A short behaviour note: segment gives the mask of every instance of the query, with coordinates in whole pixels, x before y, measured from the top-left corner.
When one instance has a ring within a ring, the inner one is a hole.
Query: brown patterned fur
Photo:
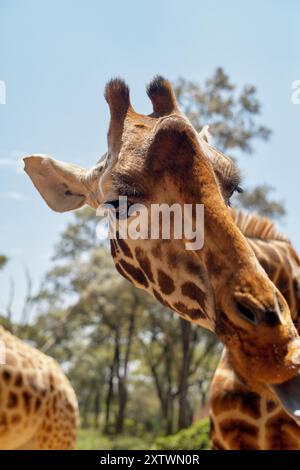
[[[5,364],[0,365],[0,449],[19,449],[52,450],[73,449],[75,445],[78,422],[78,408],[76,396],[69,382],[63,373],[56,361],[20,340],[0,326],[0,340],[4,343],[6,352],[5,357]]]
[[[270,390],[261,386],[246,370],[237,374],[230,358],[230,353],[225,349],[212,383],[210,400],[212,425],[211,430],[211,439],[215,449],[240,450],[244,449],[263,450],[300,450],[300,426],[286,413]],[[241,230],[247,237],[250,245],[254,251],[257,258],[276,285],[280,288],[288,303],[294,323],[299,328],[300,292],[299,288],[300,278],[300,260],[288,239],[282,234],[278,232],[272,222],[259,216],[233,211],[233,218]]]

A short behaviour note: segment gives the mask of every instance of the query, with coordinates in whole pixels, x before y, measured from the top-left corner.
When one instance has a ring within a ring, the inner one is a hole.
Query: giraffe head
[[[137,214],[126,210],[119,219],[116,239],[111,241],[111,251],[117,270],[132,283],[154,295],[158,300],[188,320],[215,331],[230,350],[240,366],[266,383],[275,383],[284,381],[295,375],[300,365],[300,359],[295,352],[298,342],[298,335],[292,322],[286,302],[259,265],[246,240],[233,222],[227,203],[227,195],[221,190],[225,180],[214,169],[208,147],[178,108],[173,90],[169,82],[158,76],[149,85],[147,91],[153,106],[153,113],[148,116],[136,113],[131,105],[128,86],[120,79],[113,80],[106,85],[105,96],[109,106],[111,118],[108,135],[108,151],[100,162],[90,170],[59,162],[46,156],[33,156],[25,158],[25,169],[42,196],[53,210],[63,212],[88,204],[95,208],[107,202],[118,211],[119,197],[126,196],[130,204],[143,204],[149,215],[154,205],[165,203],[169,207],[176,203],[182,208],[188,203],[192,208],[189,216],[192,227],[197,228],[197,205],[202,204],[204,208],[204,244],[201,248],[187,249],[186,237],[165,239],[161,236],[155,239],[148,237],[141,238],[120,236],[121,224],[134,222]],[[226,187],[236,185],[237,170],[233,165],[231,173],[226,175]]]

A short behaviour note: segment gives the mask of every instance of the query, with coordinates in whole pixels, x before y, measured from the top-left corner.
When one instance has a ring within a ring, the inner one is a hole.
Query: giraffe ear
[[[195,156],[199,154],[200,148],[198,142],[198,136],[191,126],[181,117],[177,116],[173,116],[164,120],[159,126],[156,132],[147,154],[147,164],[152,171],[157,172],[161,172],[167,170],[174,172],[179,169],[182,172],[187,171],[191,168]]]
[[[88,171],[76,165],[60,162],[46,155],[34,155],[24,158],[24,169],[31,179],[34,185],[40,193],[42,197],[51,209],[58,212],[63,212],[73,210],[78,208],[85,204],[88,197],[88,191],[86,187],[82,182]]]

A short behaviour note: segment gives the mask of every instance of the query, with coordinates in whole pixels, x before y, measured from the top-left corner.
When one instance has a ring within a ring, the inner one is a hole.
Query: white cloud
[[[26,153],[25,151],[17,149],[9,151],[6,151],[2,149],[0,151],[0,167],[5,167],[10,169],[18,173],[22,173],[23,171],[23,164],[22,157],[27,154]]]
[[[8,191],[4,192],[0,192],[0,199],[10,200],[17,201],[27,201],[29,200],[28,197],[21,193],[14,191]]]

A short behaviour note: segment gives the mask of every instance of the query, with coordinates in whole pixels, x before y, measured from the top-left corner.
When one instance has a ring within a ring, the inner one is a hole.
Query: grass
[[[100,430],[96,430],[92,428],[84,429],[79,430],[77,442],[77,449],[82,450],[145,450],[149,449],[166,450],[199,450],[210,449],[209,430],[209,422],[208,418],[195,423],[190,427],[168,436],[155,437],[150,434],[146,434],[142,437],[132,436],[129,432],[116,436],[108,436],[103,434]]]
[[[102,434],[100,430],[88,429],[80,429],[78,433],[76,449],[81,450],[127,450],[150,449],[152,441],[152,437],[146,436],[143,438],[123,435],[110,437]]]

